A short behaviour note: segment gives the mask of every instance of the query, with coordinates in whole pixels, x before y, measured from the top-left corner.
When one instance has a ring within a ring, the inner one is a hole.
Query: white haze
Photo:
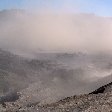
[[[39,52],[43,52],[43,54],[40,53],[40,57],[42,62],[42,64],[45,60],[41,57],[49,58],[51,62],[52,67],[50,69],[46,69],[42,66],[35,66],[35,62],[40,63],[36,60],[34,60],[34,67],[38,71],[34,71],[35,74],[28,74],[27,75],[30,81],[35,81],[36,83],[29,86],[29,88],[25,89],[25,94],[29,94],[30,91],[32,96],[34,95],[34,98],[37,102],[37,99],[42,100],[47,100],[46,103],[52,100],[52,96],[54,101],[61,99],[65,97],[74,95],[75,94],[88,93],[107,83],[111,81],[111,76],[108,76],[112,73],[112,59],[110,55],[106,56],[99,55],[97,56],[89,54],[70,54],[68,53],[75,52],[84,52],[91,53],[102,52],[111,53],[112,49],[112,19],[105,17],[100,17],[96,15],[92,14],[71,14],[47,12],[47,13],[43,12],[43,11],[37,14],[31,13],[21,10],[6,10],[0,12],[0,48],[7,50],[20,55],[28,56],[32,56]],[[24,66],[23,64],[19,64],[27,71],[28,70],[32,73],[32,66],[27,68],[28,65]],[[56,54],[58,58],[52,56],[54,52],[64,52],[65,54]],[[17,77],[17,80],[12,79],[13,75],[11,73],[11,82],[15,81],[20,83],[21,82]],[[39,67],[43,70],[38,72]],[[46,61],[45,66],[49,67],[49,62],[46,66]],[[39,88],[41,90],[37,92]],[[52,63],[56,61],[53,65]],[[35,90],[37,93],[35,95]],[[105,78],[106,76],[110,77]],[[15,62],[18,60],[14,60]],[[65,53],[66,51],[68,54]]]
[[[30,54],[38,52],[73,52],[77,51],[88,52],[104,52],[104,51],[108,52],[112,51],[112,19],[110,18],[104,17],[100,17],[93,14],[73,14],[53,13],[48,13],[41,12],[37,14],[33,14],[26,12],[22,10],[7,10],[5,11],[1,11],[0,14],[0,47],[4,49],[6,49],[19,54]]]

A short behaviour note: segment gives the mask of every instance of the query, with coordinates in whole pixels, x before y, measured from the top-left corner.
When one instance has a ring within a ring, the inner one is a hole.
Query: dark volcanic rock
[[[14,102],[19,99],[19,95],[20,96],[16,91],[12,91],[10,92],[5,95],[0,97],[0,104],[2,104],[6,102]]]
[[[109,87],[111,89],[112,86],[112,82],[108,84],[101,87],[94,91],[88,94],[93,94],[104,93]]]

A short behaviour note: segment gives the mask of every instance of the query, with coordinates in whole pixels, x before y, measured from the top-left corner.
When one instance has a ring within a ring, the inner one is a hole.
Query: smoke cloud
[[[67,52],[84,51],[88,52],[105,51],[111,51],[112,49],[111,44],[112,46],[112,37],[111,39],[112,34],[111,29],[112,31],[112,22],[111,18],[101,17],[97,16],[93,14],[67,14],[48,12],[40,11],[40,13],[36,14],[34,14],[28,13],[22,10],[8,10],[4,11],[0,11],[0,46],[1,48],[6,49],[19,54],[20,53],[28,54],[36,52],[63,52],[61,51]]]
[[[36,53],[41,52],[78,52],[78,51],[91,53],[98,52],[108,52],[112,51],[112,22],[111,18],[104,17],[100,17],[93,14],[74,14],[47,12],[41,11],[36,14],[29,13],[25,11],[21,10],[5,10],[0,12],[0,48],[7,50],[20,55],[28,56],[32,56]],[[22,76],[26,73],[28,78],[26,83],[36,82],[36,84],[28,88],[27,87],[27,92],[25,88],[25,93],[31,92],[34,91],[33,94],[38,88],[38,93],[34,97],[35,100],[39,99],[40,100],[44,99],[44,101],[49,102],[50,98],[55,98],[51,100],[59,99],[76,94],[83,93],[88,93],[94,90],[101,85],[111,80],[110,76],[106,79],[98,80],[102,77],[106,77],[112,73],[112,65],[111,58],[101,56],[87,55],[88,56],[78,53],[72,55],[68,53],[69,54],[56,54],[57,57],[54,56],[54,59],[50,53],[43,54],[39,55],[42,59],[42,56],[49,57],[48,60],[53,58],[56,64],[49,63],[41,60],[25,61],[24,64],[22,59],[21,63],[15,59],[13,63],[9,65],[8,61],[5,59],[9,59],[9,57],[4,59],[8,64],[7,66],[13,71],[15,66],[18,74],[18,70],[21,75],[17,76]],[[11,73],[11,78],[7,78],[12,80],[10,82],[12,83],[16,81],[16,83],[25,85],[25,84],[21,83],[21,77],[15,79]],[[59,68],[59,64],[62,68],[67,67],[64,69]],[[6,64],[2,63],[1,66]],[[11,57],[11,62],[13,62],[12,59]]]

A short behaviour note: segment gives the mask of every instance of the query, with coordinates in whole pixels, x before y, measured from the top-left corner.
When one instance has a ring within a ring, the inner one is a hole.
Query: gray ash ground
[[[64,53],[58,53],[38,54],[39,57],[35,59],[30,59],[23,57],[18,56],[6,51],[0,50],[0,112],[90,112],[101,112],[105,112],[112,111],[112,97],[111,90],[112,74],[112,55],[107,54],[103,55],[99,55],[97,54],[93,55],[81,53],[68,54]],[[102,86],[106,84],[109,85]],[[95,89],[100,88],[97,90]]]
[[[19,100],[18,100],[15,102],[5,102],[6,106],[7,107],[2,107],[4,106],[0,105],[0,112],[112,112],[112,83],[110,83],[106,85],[101,87],[93,92],[92,92],[89,94],[80,95],[76,95],[71,97],[68,97],[55,103],[47,104],[41,104],[38,102],[32,102],[32,103],[29,101],[28,100],[30,96],[20,96]],[[102,93],[101,90],[104,90]]]

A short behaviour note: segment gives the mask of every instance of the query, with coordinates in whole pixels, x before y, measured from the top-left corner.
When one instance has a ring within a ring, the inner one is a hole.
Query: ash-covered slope
[[[33,103],[29,102],[27,105],[23,104],[25,105],[20,104],[22,103],[22,100],[21,103],[19,99],[18,101],[11,103],[5,103],[5,107],[4,108],[2,104],[0,108],[1,112],[111,112],[112,110],[112,83],[108,83],[110,84],[105,85],[94,91],[89,94],[80,95],[76,96],[77,95],[70,97],[68,97],[55,103],[40,105],[39,102],[31,102]],[[104,89],[105,86],[105,90],[101,93],[102,92],[98,90]],[[29,98],[28,95],[26,101],[27,101],[28,97]],[[23,99],[23,103],[24,101],[25,102],[24,100],[26,99]],[[97,90],[97,94],[96,92]]]
[[[7,51],[1,50],[0,48],[0,94],[2,95],[8,92],[9,91],[14,90],[18,90],[19,92],[19,90],[24,88],[28,86],[29,84],[37,81],[37,83],[40,79],[40,77],[44,77],[40,74],[43,74],[44,75],[46,71],[46,76],[47,74],[46,70],[47,71],[52,68],[52,63],[51,63],[48,61],[41,60],[40,62],[40,60],[36,60],[24,58],[17,55],[15,55]],[[55,68],[55,63],[54,66]]]
[[[65,98],[65,99],[53,104],[45,106],[48,110],[48,111],[50,110],[52,112],[52,111],[55,112],[53,111],[60,112],[111,112],[112,110],[112,83],[110,83],[108,84],[103,86],[89,94],[88,94],[77,96],[76,95],[72,97],[69,97]],[[105,86],[105,90],[101,93],[100,89],[101,90],[104,89]]]
[[[109,78],[105,78],[106,76],[111,74],[112,72],[111,70],[112,66],[112,56],[107,54],[103,55],[91,55],[80,53],[75,53],[71,54],[67,53],[43,53],[37,54],[37,58],[33,59],[24,58],[13,54],[9,52],[1,50],[0,51],[0,77],[1,87],[0,85],[1,94],[11,90],[7,90],[9,89],[15,89],[19,90],[23,88],[28,87],[30,84],[33,85],[33,83],[39,83],[38,87],[39,91],[41,86],[41,89],[46,91],[50,89],[52,91],[56,89],[58,93],[62,93],[62,94],[66,93],[65,97],[67,96],[71,96],[75,94],[88,93],[105,84],[110,82],[111,81],[111,77]],[[97,81],[102,78],[103,78],[104,76],[104,81]],[[54,91],[53,94],[57,94]],[[93,82],[97,82],[96,84]]]
[[[112,70],[112,56],[108,54],[99,55],[99,54],[92,55],[81,53],[75,53],[71,54],[67,53],[43,53],[37,54],[37,58],[34,59],[24,58],[6,51],[0,50],[0,76],[1,74],[0,81],[0,89],[1,97],[3,98],[7,98],[7,94],[8,95],[12,97],[11,91],[20,92],[21,95],[18,100],[14,103],[15,105],[16,106],[11,108],[18,109],[18,104],[20,109],[18,111],[27,107],[27,109],[33,109],[29,107],[35,105],[36,109],[40,108],[40,110],[45,109],[45,108],[38,107],[38,105],[54,104],[58,101],[67,97],[75,95],[86,94],[90,93],[96,89],[112,81],[112,74],[111,76]],[[6,109],[10,112],[10,108],[11,103],[7,103],[7,99],[6,99],[5,99],[6,107]],[[80,97],[82,98],[86,96],[88,96],[85,98],[89,98],[91,95],[83,95],[81,96],[77,96],[76,98]],[[97,96],[98,95],[92,95],[92,98]],[[59,110],[60,106],[60,104],[58,108]],[[10,101],[12,100],[9,97]],[[13,112],[13,110],[11,110],[11,112]],[[36,111],[35,108],[34,111]],[[106,94],[105,92],[104,95]]]

